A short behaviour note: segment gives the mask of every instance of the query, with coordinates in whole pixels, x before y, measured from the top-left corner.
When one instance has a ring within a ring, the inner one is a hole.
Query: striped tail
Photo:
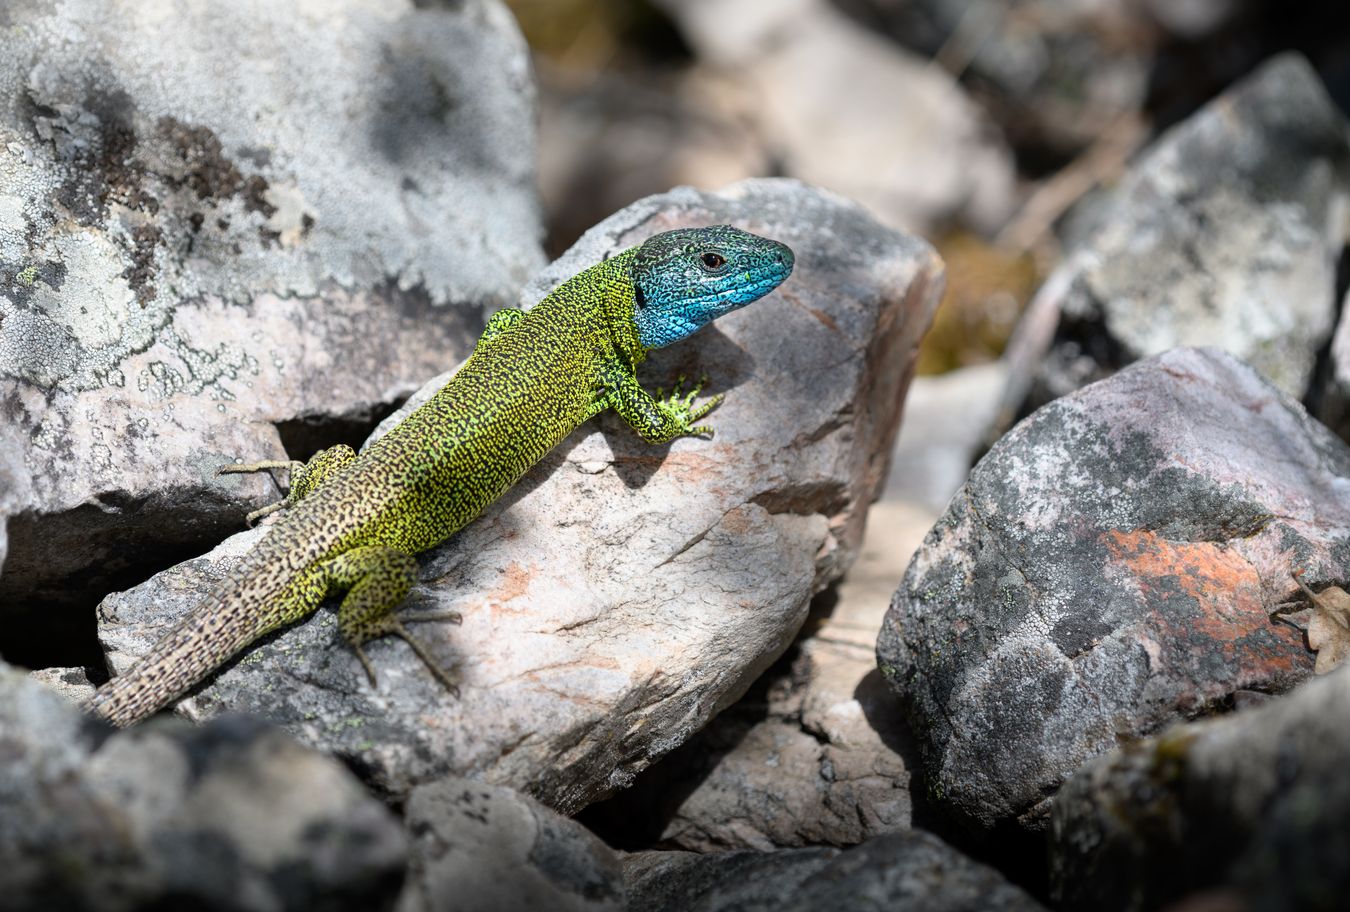
[[[176,700],[272,626],[264,604],[287,585],[286,575],[264,572],[247,578],[247,582],[227,581],[163,637],[125,673],[102,685],[87,703],[86,710],[116,726],[124,728],[147,717]]]

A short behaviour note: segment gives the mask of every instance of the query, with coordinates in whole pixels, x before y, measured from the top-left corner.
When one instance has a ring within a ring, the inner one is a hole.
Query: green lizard
[[[386,634],[402,638],[452,694],[456,687],[427,650],[392,612],[416,581],[415,554],[437,545],[478,515],[579,424],[612,408],[645,440],[660,444],[684,435],[712,435],[712,428],[694,424],[722,400],[721,394],[695,405],[702,383],[682,394],[679,384],[669,397],[655,398],[641,387],[634,372],[649,351],[686,338],[713,319],[762,297],[787,278],[795,261],[786,245],[724,226],[665,232],[579,273],[530,310],[503,309],[493,314],[468,361],[433,397],[359,455],[344,445],[324,450],[307,463],[267,462],[227,467],[221,471],[256,471],[281,466],[293,467],[287,498],[283,515],[236,569],[126,673],[107,682],[91,699],[91,711],[119,726],[132,724],[175,700],[250,643],[313,612],[331,592],[346,592],[338,610],[339,628],[375,684],[375,673],[362,645]],[[442,613],[415,620],[455,619]]]

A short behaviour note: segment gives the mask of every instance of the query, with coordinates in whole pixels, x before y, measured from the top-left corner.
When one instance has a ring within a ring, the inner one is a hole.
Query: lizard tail
[[[118,727],[126,727],[146,718],[184,694],[260,635],[266,619],[253,605],[267,599],[272,593],[252,587],[228,584],[218,590],[161,638],[126,672],[112,679],[97,690],[85,706],[86,711]]]

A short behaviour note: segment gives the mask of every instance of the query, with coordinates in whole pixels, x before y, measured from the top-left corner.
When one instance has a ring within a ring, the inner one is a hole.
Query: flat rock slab
[[[1031,309],[1058,312],[1058,320],[1034,320],[1052,330],[1025,366],[1034,376],[1027,410],[1104,377],[1131,362],[1179,346],[1218,346],[1249,362],[1284,391],[1301,398],[1308,389],[1319,352],[1331,335],[1337,312],[1336,261],[1346,240],[1345,212],[1350,202],[1350,126],[1305,58],[1290,53],[1268,62],[1182,123],[1163,134],[1130,169],[1097,218],[1098,227],[1076,248],[1046,285]],[[1016,395],[1027,394],[1026,383],[1016,382]]]
[[[1344,775],[1350,750],[1350,668],[1343,668],[1287,694],[1227,718],[1184,725],[1098,758],[1067,782],[1056,801],[1051,828],[1051,880],[1057,909],[1106,911],[1158,909],[1191,892],[1208,891],[1226,902],[1193,908],[1256,909],[1293,912],[1343,909],[1350,886],[1350,836],[1344,823],[1350,814],[1350,780]]]
[[[1310,674],[1313,661],[1298,630],[1269,618],[1275,607],[1297,597],[1294,569],[1313,587],[1350,578],[1350,450],[1292,400],[1233,357],[1213,349],[1180,349],[1146,361],[1040,409],[1001,440],[978,465],[921,547],[895,596],[878,641],[879,666],[902,696],[921,744],[930,797],[965,823],[981,829],[1014,819],[1031,828],[1043,827],[1053,793],[1085,760],[1177,720],[1224,710],[1240,691],[1282,692]]]
[[[457,669],[463,696],[451,700],[400,642],[377,642],[370,652],[382,684],[370,689],[355,657],[339,640],[334,612],[326,610],[247,653],[182,708],[196,719],[231,710],[260,714],[365,770],[373,782],[394,793],[447,772],[511,785],[568,814],[630,781],[635,773],[688,738],[738,697],[787,646],[805,618],[809,599],[843,571],[857,551],[867,506],[882,482],[917,344],[940,294],[940,263],[928,245],[881,227],[855,205],[791,181],[750,181],[716,195],[683,190],[641,201],[596,227],[528,289],[527,303],[592,262],[672,227],[729,222],[788,243],[797,253],[796,273],[780,290],[653,359],[640,373],[650,388],[705,371],[727,399],[710,418],[716,439],[683,439],[661,449],[646,445],[613,415],[578,430],[470,527],[423,557],[423,581],[408,598],[411,605],[461,611],[464,625],[420,628],[443,663]],[[200,598],[266,528],[234,537],[206,557],[180,566],[101,604],[101,638],[117,673]]]
[[[677,852],[645,852],[624,859],[629,912],[814,912],[837,909],[874,910],[904,909],[922,912],[1036,912],[1044,907],[992,869],[969,859],[929,833],[917,830],[879,836],[851,849],[808,848],[763,852],[741,851],[701,855]]]
[[[526,48],[509,14],[494,0],[421,10],[411,1],[344,0],[318,8],[249,0],[227,4],[17,0],[0,12],[0,413],[25,443],[25,497],[0,509],[13,517],[0,598],[8,612],[69,605],[86,611],[109,590],[136,581],[127,572],[198,552],[275,493],[266,478],[215,480],[217,466],[236,459],[285,458],[277,425],[351,421],[364,429],[423,381],[465,356],[488,310],[512,301],[541,262],[540,223],[533,187],[533,99]]]
[[[398,820],[339,763],[302,746],[283,733],[248,719],[221,719],[199,728],[177,720],[159,720],[130,732],[116,732],[84,716],[57,693],[0,662],[0,859],[0,889],[5,909],[55,909],[100,912],[166,908],[276,912],[283,910],[388,908],[396,898],[405,868],[407,843]]]

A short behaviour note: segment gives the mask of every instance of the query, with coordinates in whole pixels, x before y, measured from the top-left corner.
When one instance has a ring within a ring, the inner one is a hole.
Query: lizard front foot
[[[674,387],[669,396],[665,396],[662,389],[658,389],[655,399],[659,408],[666,414],[679,430],[681,436],[704,436],[710,438],[714,435],[714,429],[708,425],[692,425],[706,415],[724,400],[726,394],[718,393],[699,405],[694,405],[694,401],[709,381],[705,374],[685,393],[680,393],[688,378],[681,375],[677,379]]]

